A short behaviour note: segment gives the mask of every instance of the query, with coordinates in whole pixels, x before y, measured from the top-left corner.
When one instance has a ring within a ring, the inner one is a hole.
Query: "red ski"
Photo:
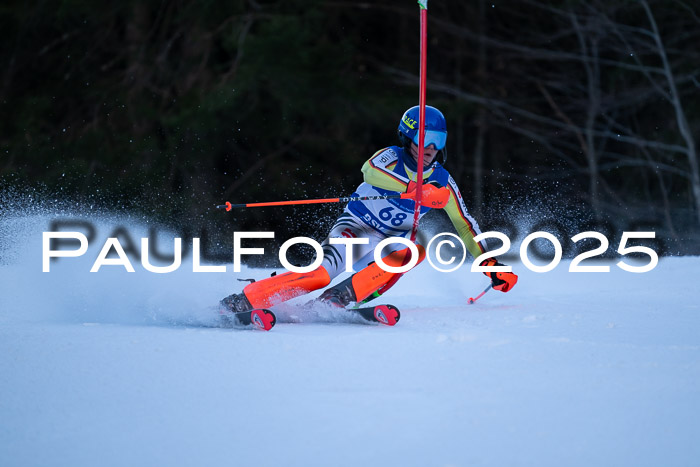
[[[376,322],[390,326],[394,326],[400,319],[400,312],[396,306],[385,304],[358,308],[351,308],[347,310],[356,313],[368,321]]]
[[[276,323],[276,316],[270,309],[254,309],[249,311],[233,312],[221,312],[221,317],[225,324],[235,327],[240,326],[248,326],[252,325],[261,330],[269,331]]]

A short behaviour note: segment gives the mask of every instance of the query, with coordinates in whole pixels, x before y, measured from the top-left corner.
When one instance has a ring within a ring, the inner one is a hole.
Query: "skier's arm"
[[[448,188],[450,191],[450,197],[445,208],[459,235],[474,258],[476,258],[486,251],[486,245],[474,241],[474,237],[481,233],[478,225],[474,219],[468,213],[458,188],[450,175],[448,182]],[[512,272],[484,272],[484,274],[492,280],[493,289],[503,292],[507,292],[518,282],[518,276]],[[504,266],[493,258],[487,258],[481,262],[480,266]]]
[[[468,212],[465,205],[458,188],[451,176],[447,186],[450,192],[450,196],[446,206],[444,209],[447,213],[455,228],[460,238],[461,238],[470,254],[475,258],[486,251],[486,245],[475,241],[474,237],[481,233],[478,224]]]
[[[410,180],[393,172],[393,169],[398,161],[398,155],[391,149],[384,149],[376,153],[363,165],[362,170],[365,182],[373,186],[387,190],[399,192],[406,192],[408,184]]]

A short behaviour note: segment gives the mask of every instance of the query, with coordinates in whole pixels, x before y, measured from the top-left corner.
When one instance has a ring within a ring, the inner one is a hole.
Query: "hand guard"
[[[504,292],[507,292],[515,286],[518,280],[518,276],[511,272],[484,272],[484,274],[492,280],[492,284],[494,289]],[[488,258],[480,263],[480,266],[505,266],[498,262],[493,258]]]
[[[448,188],[441,186],[438,182],[432,181],[422,185],[421,202],[421,206],[425,206],[431,208],[440,209],[444,208],[449,200],[450,193]],[[416,182],[410,181],[407,187],[406,193],[413,194],[413,198],[415,199],[415,195],[417,184]]]

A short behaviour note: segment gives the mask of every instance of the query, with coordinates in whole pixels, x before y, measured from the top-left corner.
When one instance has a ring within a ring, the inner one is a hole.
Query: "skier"
[[[336,276],[345,271],[348,255],[344,245],[329,243],[332,238],[368,238],[369,244],[353,245],[351,252],[355,274],[323,292],[318,300],[339,307],[345,307],[352,302],[362,302],[390,281],[395,274],[382,269],[374,261],[374,250],[378,243],[387,237],[407,237],[412,230],[415,205],[414,199],[390,199],[366,201],[350,201],[322,244],[324,256],[320,267],[308,273],[288,272],[251,283],[244,288],[242,293],[231,295],[220,301],[223,311],[238,312],[268,307],[327,286]],[[471,255],[476,257],[485,252],[485,245],[473,240],[480,232],[477,222],[470,216],[455,181],[444,167],[446,156],[445,146],[447,135],[445,118],[437,108],[425,106],[424,166],[420,217],[433,208],[444,209]],[[417,162],[419,158],[418,146],[419,106],[414,106],[403,114],[398,127],[399,146],[392,146],[376,152],[363,166],[364,181],[351,196],[356,197],[394,195],[398,193],[416,193]],[[517,274],[506,272],[490,272],[485,274],[492,279],[493,289],[508,292],[517,282]],[[389,250],[390,254],[383,258],[386,264],[397,268],[410,260],[409,248]],[[492,257],[481,263],[487,266],[503,266]],[[418,244],[419,262],[425,258],[425,249]]]

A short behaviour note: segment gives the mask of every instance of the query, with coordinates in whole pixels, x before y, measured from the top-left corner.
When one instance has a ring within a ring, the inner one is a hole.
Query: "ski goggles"
[[[424,147],[427,148],[433,144],[437,151],[444,149],[446,142],[447,134],[446,132],[431,130],[426,130],[424,138]],[[419,133],[417,130],[412,142],[419,146]]]

